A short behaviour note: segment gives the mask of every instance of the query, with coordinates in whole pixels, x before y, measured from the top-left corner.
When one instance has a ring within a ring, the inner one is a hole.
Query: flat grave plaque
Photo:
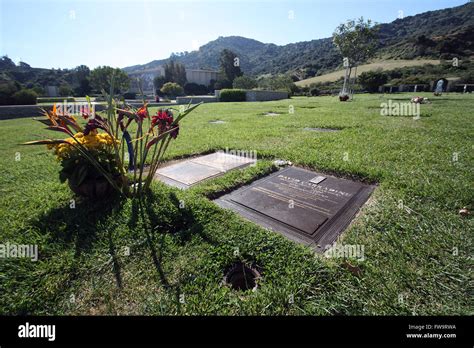
[[[190,161],[185,161],[166,167],[157,170],[157,174],[161,177],[164,177],[173,181],[162,180],[165,182],[172,185],[174,181],[182,184],[186,186],[189,186],[205,179],[213,177],[221,173],[221,171],[215,168]],[[180,186],[179,184],[174,186]]]
[[[321,132],[336,132],[340,131],[340,129],[328,128],[320,128],[306,127],[302,129],[306,131]]]
[[[200,182],[223,174],[230,170],[247,166],[256,162],[256,159],[249,158],[223,153],[225,152],[217,152],[208,155],[200,156],[175,163],[158,169],[154,177],[169,185],[185,189]]]
[[[288,167],[222,197],[215,202],[222,207],[232,209],[246,218],[263,226],[279,232],[296,241],[313,246],[317,250],[322,251],[326,245],[332,244],[347,226],[375,187],[357,182],[326,175],[294,167]]]
[[[255,163],[256,160],[251,158],[240,156],[233,155],[222,152],[217,152],[208,155],[202,156],[197,157],[191,160],[191,162],[200,164],[212,167],[224,172],[241,167],[244,167],[251,164]]]

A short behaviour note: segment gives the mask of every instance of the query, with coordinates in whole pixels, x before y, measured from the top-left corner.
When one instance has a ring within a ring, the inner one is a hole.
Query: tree
[[[383,85],[388,82],[388,77],[386,73],[385,73],[380,70],[376,71],[370,71],[362,73],[359,77],[359,82],[363,88],[367,90],[369,92],[373,93],[378,91],[379,86]]]
[[[177,63],[176,64],[174,60],[169,61],[171,62],[165,64],[164,68],[165,76],[165,82],[174,82],[180,85],[184,85],[187,82],[185,66],[183,64]]]
[[[45,95],[45,89],[38,85],[36,85],[32,87],[32,89],[38,96],[42,96]]]
[[[338,26],[333,34],[333,42],[339,50],[344,59],[346,71],[341,95],[347,95],[347,80],[350,79],[352,68],[355,68],[355,73],[354,84],[357,74],[357,65],[372,57],[375,53],[376,45],[376,33],[371,20],[364,21],[363,16],[358,19],[349,20],[345,23],[343,23]]]
[[[240,89],[252,89],[257,87],[258,85],[256,80],[248,76],[239,76],[234,79],[233,84],[233,88]]]
[[[225,89],[229,89],[232,88],[232,82],[226,79],[218,79],[214,84],[214,89],[219,90]]]
[[[174,82],[175,82],[181,86],[183,86],[186,84],[187,80],[186,74],[186,70],[184,65],[179,63],[175,65],[176,67],[176,72]]]
[[[183,88],[178,84],[173,82],[166,82],[161,89],[161,91],[162,93],[171,97],[175,97],[183,94],[184,92]]]
[[[118,68],[114,68],[107,66],[100,66],[93,70],[90,75],[91,85],[98,93],[103,89],[109,94],[111,81],[112,77],[114,78],[114,93],[121,93],[125,91],[129,88],[130,84],[130,79],[127,74]]]
[[[184,85],[184,90],[187,95],[204,95],[208,93],[208,88],[204,85],[199,84],[195,83],[186,83],[185,87]]]
[[[259,87],[269,90],[274,90],[287,91],[290,95],[296,92],[298,88],[294,83],[290,76],[286,75],[277,75],[279,76],[270,77],[259,80]]]
[[[221,50],[220,61],[220,68],[225,80],[229,81],[232,84],[235,78],[243,75],[243,74],[240,68],[240,63],[239,59],[235,53],[227,49]]]
[[[28,69],[32,67],[28,64],[24,62],[20,61],[18,65],[20,68],[24,68]]]
[[[73,83],[76,87],[74,89],[74,95],[79,96],[84,96],[90,94],[91,90],[90,81],[90,69],[84,65],[80,65],[75,68],[72,73],[73,75]]]
[[[17,92],[13,94],[13,97],[15,104],[20,105],[32,105],[36,104],[37,96],[36,92],[30,89],[22,89]]]
[[[65,97],[72,96],[73,92],[70,86],[68,85],[61,85],[59,88],[58,92],[61,97]]]
[[[16,66],[14,62],[6,55],[5,55],[0,58],[0,69],[5,70],[10,69],[14,69]]]
[[[14,104],[14,100],[13,95],[20,89],[19,85],[12,81],[0,81],[0,105],[9,105]]]
[[[155,76],[154,80],[153,78],[153,83],[155,91],[155,94],[159,95],[160,94],[160,90],[167,81],[166,80],[164,76],[163,76],[157,75],[159,76]]]

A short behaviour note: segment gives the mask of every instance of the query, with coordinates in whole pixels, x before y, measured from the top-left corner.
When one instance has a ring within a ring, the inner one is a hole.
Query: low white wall
[[[191,103],[194,104],[202,102],[206,103],[211,102],[216,102],[218,101],[216,97],[212,96],[185,96],[181,97],[177,97],[176,100],[177,104],[187,104]]]

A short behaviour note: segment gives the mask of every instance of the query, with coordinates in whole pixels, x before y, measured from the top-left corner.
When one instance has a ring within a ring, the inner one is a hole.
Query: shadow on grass
[[[132,212],[128,227],[135,230],[140,225],[140,233],[144,234],[147,246],[155,268],[157,273],[159,282],[165,287],[169,289],[175,290],[177,297],[180,293],[180,283],[171,284],[166,276],[163,266],[163,257],[166,246],[165,241],[166,234],[172,234],[176,239],[180,245],[184,245],[194,236],[198,235],[208,244],[216,245],[216,242],[207,236],[204,231],[202,224],[198,222],[191,208],[180,200],[174,191],[163,192],[159,195],[150,190],[143,198],[132,200]]]
[[[73,242],[75,246],[75,256],[78,257],[81,253],[90,249],[97,238],[97,225],[107,219],[117,211],[121,211],[124,201],[114,196],[100,201],[83,200],[79,198],[68,202],[63,206],[51,210],[34,222],[33,224],[38,230],[51,233],[51,243],[62,249],[68,249]]]
[[[108,263],[112,266],[118,289],[123,287],[122,270],[122,264],[125,262],[113,233],[119,228],[128,227],[129,239],[144,239],[145,252],[149,252],[158,275],[158,281],[165,287],[176,289],[179,295],[179,284],[170,285],[163,268],[163,252],[166,234],[173,234],[180,245],[184,245],[195,235],[199,235],[206,243],[215,244],[204,232],[202,225],[198,223],[190,207],[182,205],[175,192],[165,190],[161,190],[157,193],[150,191],[144,197],[131,200],[131,211],[124,205],[127,201],[115,197],[101,201],[79,200],[73,208],[68,205],[51,210],[33,223],[33,227],[50,235],[51,250],[66,249],[74,248],[76,259],[93,248],[95,242],[102,239],[107,241],[110,258]],[[104,231],[98,231],[98,226],[108,224]],[[42,256],[46,259],[50,256],[46,253]]]

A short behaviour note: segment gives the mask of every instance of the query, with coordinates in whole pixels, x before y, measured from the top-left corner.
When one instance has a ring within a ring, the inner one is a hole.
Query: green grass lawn
[[[369,314],[384,315],[473,314],[473,307],[469,291],[473,233],[472,217],[460,217],[458,210],[465,206],[472,210],[473,194],[473,121],[474,95],[444,95],[438,98],[430,96],[432,104],[421,105],[421,118],[380,116],[380,106],[389,96],[358,94],[353,102],[341,103],[334,97],[295,98],[276,102],[203,104],[182,123],[179,137],[169,148],[167,160],[221,149],[257,150],[258,166],[232,172],[183,192],[156,183],[140,208],[135,201],[93,203],[77,200],[74,210],[70,206],[73,196],[67,186],[58,181],[59,163],[42,147],[25,147],[17,144],[35,139],[35,135],[52,135],[30,118],[0,121],[0,243],[37,244],[41,255],[37,262],[21,259],[0,260],[0,314],[109,314],[184,315],[197,314],[252,315],[290,315]],[[342,237],[341,243],[364,245],[365,261],[326,258],[218,207],[210,199],[273,171],[272,159],[291,160],[295,165],[377,184],[375,192]],[[256,292],[235,291],[222,284],[224,269],[238,259],[257,265],[263,277]],[[338,132],[324,133],[304,131],[304,127],[328,127],[342,129]],[[392,95],[398,101],[409,101],[411,94]],[[360,272],[351,272],[346,262],[359,268]],[[209,124],[210,120],[225,120],[224,124]],[[275,117],[263,116],[268,112],[282,113]],[[123,253],[128,246],[130,255]]]

